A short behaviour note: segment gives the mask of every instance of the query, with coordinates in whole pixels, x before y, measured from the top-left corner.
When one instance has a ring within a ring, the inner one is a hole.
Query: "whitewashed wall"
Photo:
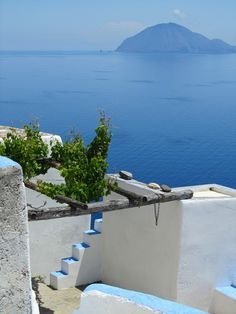
[[[81,301],[79,310],[75,310],[72,314],[143,314],[162,314],[166,313],[179,314],[205,314],[207,313],[196,309],[167,300],[147,294],[142,293],[135,291],[122,289],[115,287],[107,285],[101,284],[92,284],[85,289],[81,296]]]
[[[183,201],[183,214],[180,249],[180,255],[177,286],[177,301],[204,309],[209,309],[214,287],[230,286],[236,273],[236,198],[225,198],[223,199],[216,199],[194,200]]]
[[[46,283],[49,283],[49,278],[50,272],[61,269],[61,259],[65,257],[70,257],[72,254],[72,244],[82,242],[83,231],[89,229],[90,223],[90,215],[86,215],[82,216],[70,217],[36,221],[29,221],[30,247],[30,259],[32,276],[40,276],[44,277]]]
[[[171,202],[170,204],[161,204],[158,226],[155,225],[154,206],[152,205],[139,208],[132,208],[114,212],[104,213],[103,224],[103,249],[102,264],[103,274],[102,281],[106,283],[129,289],[150,293],[162,297],[175,300],[176,296],[177,271],[178,267],[181,224],[181,211],[180,202]]]
[[[155,226],[153,205],[108,213],[104,213],[103,224],[104,239],[102,261],[103,272],[102,278],[103,282],[124,288],[137,290],[152,294],[205,310],[209,309],[214,288],[218,286],[230,285],[236,272],[236,197],[230,198],[209,198],[178,201],[161,204],[158,227]]]
[[[133,302],[128,301],[128,300],[118,296],[114,296],[102,293],[98,291],[92,291],[87,293],[83,293],[81,297],[81,302],[80,309],[74,311],[72,314],[130,314],[161,314],[164,312],[157,311],[147,307],[138,304]]]

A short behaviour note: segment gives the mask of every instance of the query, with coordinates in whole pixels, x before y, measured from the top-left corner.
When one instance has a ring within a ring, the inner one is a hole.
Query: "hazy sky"
[[[236,46],[236,0],[114,0],[0,0],[0,49],[11,50],[33,50],[44,49],[74,50],[115,49],[123,39],[136,33],[146,27],[165,22],[173,22],[181,24],[194,31],[199,32],[211,38],[220,38]]]

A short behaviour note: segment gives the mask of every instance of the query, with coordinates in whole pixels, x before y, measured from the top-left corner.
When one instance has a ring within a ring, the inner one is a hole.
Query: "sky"
[[[126,38],[133,35],[147,27],[161,23],[174,22],[185,26],[210,38],[220,38],[231,44],[236,45],[236,0],[122,0],[0,0],[0,50],[113,50]]]

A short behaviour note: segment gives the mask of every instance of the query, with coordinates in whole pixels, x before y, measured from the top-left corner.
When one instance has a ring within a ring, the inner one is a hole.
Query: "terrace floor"
[[[36,288],[34,284],[33,285],[34,290],[36,290],[37,301],[39,305],[40,314],[69,314],[79,307],[80,303],[80,298],[83,288],[70,288],[63,290],[55,290],[43,283],[39,282]]]

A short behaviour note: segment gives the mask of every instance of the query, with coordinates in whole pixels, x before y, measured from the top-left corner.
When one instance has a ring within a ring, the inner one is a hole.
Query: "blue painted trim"
[[[88,230],[84,231],[85,234],[92,235],[100,234],[102,233],[98,231],[93,229]]]
[[[95,224],[95,220],[102,218],[103,216],[102,212],[97,212],[99,213],[95,213],[91,214],[91,218],[90,227],[92,229],[94,229]]]
[[[100,218],[95,220],[98,222],[101,223],[103,222],[103,218]]]
[[[227,286],[225,287],[220,287],[216,289],[218,291],[230,298],[236,301],[236,291],[235,287],[231,286]]]
[[[54,271],[56,272],[51,272],[50,274],[57,277],[64,277],[69,275],[62,271]]]
[[[21,166],[19,164],[12,160],[6,157],[2,156],[0,156],[0,168],[5,168],[12,167],[21,168]]]
[[[96,212],[98,213],[93,213],[91,214],[90,225],[90,229],[94,229],[95,221],[97,219],[102,218],[103,214],[102,212]],[[103,201],[103,197],[100,197],[98,201],[100,202]],[[90,202],[93,203],[97,201],[95,201]]]
[[[67,263],[71,264],[72,263],[77,262],[80,260],[73,258],[75,257],[66,257],[68,258],[63,258],[62,260]]]
[[[127,299],[132,302],[148,307],[156,311],[158,310],[163,312],[166,314],[207,314],[207,312],[202,311],[180,304],[167,300],[156,297],[151,295],[138,292],[119,288],[106,285],[102,284],[92,284],[85,289],[84,292],[95,291],[99,291],[104,293],[110,295],[121,297]]]
[[[233,284],[230,286],[236,289],[236,285]]]
[[[85,249],[91,247],[89,245],[83,242],[77,244],[73,244],[73,247],[75,247],[79,249],[83,249],[84,248]]]

